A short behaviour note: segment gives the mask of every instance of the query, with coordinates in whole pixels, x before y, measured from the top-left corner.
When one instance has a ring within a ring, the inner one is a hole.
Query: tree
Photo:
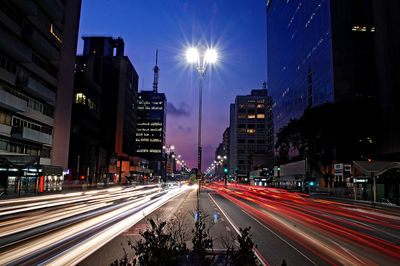
[[[228,247],[227,253],[228,257],[233,263],[235,265],[255,265],[257,264],[257,260],[252,249],[256,247],[253,241],[252,242],[252,237],[250,233],[251,227],[247,227],[245,228],[240,228],[240,235],[236,238],[237,242],[238,240],[239,246],[238,250],[236,250],[232,247]]]
[[[376,128],[373,123],[375,116],[370,107],[354,104],[337,104],[329,103],[306,109],[303,115],[298,119],[293,119],[277,133],[276,149],[279,154],[279,163],[284,164],[290,161],[289,152],[296,151],[298,156],[292,159],[307,159],[310,169],[319,173],[325,180],[325,184],[332,186],[332,165],[335,160],[348,161],[373,156],[375,150]]]

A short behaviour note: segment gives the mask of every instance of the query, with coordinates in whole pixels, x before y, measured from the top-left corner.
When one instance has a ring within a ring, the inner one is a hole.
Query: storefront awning
[[[389,170],[396,168],[400,168],[400,162],[377,161],[370,161],[372,162],[366,161],[353,161],[353,167],[359,170],[366,175],[370,176],[371,175],[377,176],[382,174]]]
[[[40,161],[40,157],[38,156],[24,155],[0,155],[0,166],[2,167],[9,168],[13,167],[22,169],[23,168],[31,167],[32,166],[36,166],[39,162]]]

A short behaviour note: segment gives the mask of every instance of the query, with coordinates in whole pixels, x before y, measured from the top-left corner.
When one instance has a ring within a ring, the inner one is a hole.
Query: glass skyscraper
[[[309,1],[290,0],[286,1],[269,1],[267,8],[267,36],[268,58],[268,86],[270,90],[270,94],[273,98],[274,126],[278,130],[285,125],[292,118],[297,118],[301,116],[306,108],[334,101],[332,44],[329,0]]]

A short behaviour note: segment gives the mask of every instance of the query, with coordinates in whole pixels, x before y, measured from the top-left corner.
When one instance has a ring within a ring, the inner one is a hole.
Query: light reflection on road
[[[350,204],[318,199],[311,199],[309,195],[298,193],[290,193],[282,189],[237,185],[226,186],[217,184],[207,186],[238,206],[249,215],[293,242],[330,264],[372,265],[377,264],[400,264],[400,212],[357,206]]]
[[[58,264],[73,264],[77,263],[115,237],[173,198],[189,190],[197,189],[193,186],[185,186],[169,188],[165,190],[158,186],[144,186],[133,188],[126,188],[118,187],[105,190],[54,195],[2,201],[0,207],[0,265],[27,263],[32,264],[41,263],[44,259],[49,263],[53,264],[52,260],[56,260]],[[55,227],[56,223],[60,227]]]

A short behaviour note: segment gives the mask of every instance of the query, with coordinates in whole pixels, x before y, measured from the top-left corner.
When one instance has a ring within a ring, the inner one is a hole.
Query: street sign
[[[353,183],[368,183],[369,181],[369,179],[367,178],[353,178]]]

